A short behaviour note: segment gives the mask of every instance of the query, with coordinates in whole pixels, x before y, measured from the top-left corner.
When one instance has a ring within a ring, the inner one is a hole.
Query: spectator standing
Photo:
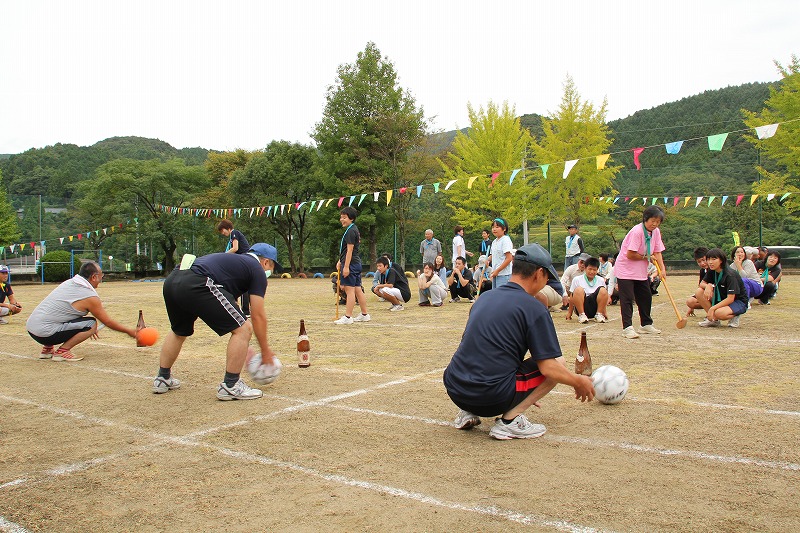
[[[508,228],[507,222],[502,218],[499,217],[494,219],[491,227],[492,233],[495,237],[491,249],[492,271],[490,275],[492,279],[492,287],[497,288],[509,282],[512,271],[513,244],[510,238],[507,234]]]
[[[577,263],[580,255],[584,252],[584,245],[582,239],[578,234],[578,229],[576,225],[572,224],[568,226],[569,235],[566,236],[565,241],[565,256],[564,269],[566,270],[569,266]]]
[[[466,250],[464,238],[464,228],[458,224],[454,229],[454,234],[452,250],[453,255],[452,260],[453,266],[455,267],[457,258],[462,257],[466,260],[467,256],[471,257],[475,254]]]
[[[420,252],[422,255],[422,263],[434,263],[437,256],[438,255],[442,254],[442,247],[441,242],[433,237],[434,234],[432,229],[427,229],[425,232],[425,238],[420,245]]]
[[[217,230],[224,236],[229,237],[225,252],[227,253],[244,254],[248,253],[250,246],[248,241],[242,232],[235,229],[233,223],[227,219],[223,219],[217,226]],[[246,317],[250,318],[250,303],[249,294],[245,292],[241,296],[241,308]]]
[[[480,246],[480,255],[488,257],[491,253],[491,248],[490,231],[484,229],[482,232],[482,238]]]

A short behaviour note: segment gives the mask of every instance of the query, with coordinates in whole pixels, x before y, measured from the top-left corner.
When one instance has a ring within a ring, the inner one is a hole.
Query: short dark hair
[[[459,225],[456,225],[454,229],[454,234],[457,234],[464,229],[463,226]]]
[[[498,217],[493,220],[492,225],[492,226],[496,225],[499,227],[503,228],[506,233],[508,232],[508,225],[506,221],[502,218]]]
[[[693,255],[695,260],[698,260],[706,257],[708,250],[706,247],[698,247],[694,249]]]
[[[652,218],[659,218],[662,222],[664,218],[664,212],[659,206],[651,205],[646,208],[643,213],[643,223]]]
[[[457,256],[455,260],[456,261],[460,260],[462,263],[466,265],[467,263],[466,258],[462,256]]]
[[[767,257],[771,256],[775,256],[777,259],[778,260],[776,264],[780,264],[781,256],[781,254],[780,253],[776,251],[772,251],[771,253],[770,251]]]
[[[229,220],[227,219],[223,219],[218,223],[216,227],[217,231],[221,231],[223,229],[233,229],[234,227],[233,223]]]
[[[91,276],[100,273],[101,271],[99,264],[93,261],[89,261],[82,264],[79,270],[78,274],[82,277],[88,280]]]
[[[512,263],[512,270],[514,275],[527,279],[533,277],[536,271],[540,269],[546,269],[542,266],[525,260],[515,258]]]
[[[599,268],[600,264],[599,259],[598,259],[594,257],[591,257],[585,261],[585,266],[588,267],[592,266],[596,268]]]
[[[388,253],[385,252],[381,254],[381,257],[385,257],[386,258],[391,262],[393,259],[392,255],[391,255]]]
[[[726,254],[719,248],[713,248],[708,250],[705,257],[709,259],[715,258],[721,260],[723,269],[724,269],[728,262]]]
[[[377,259],[377,263],[380,264],[381,264],[387,267],[389,266],[390,262],[386,257],[382,256]]]
[[[599,258],[605,260],[603,261],[608,261],[609,257],[609,254],[606,252],[602,252],[599,254]]]
[[[358,213],[358,211],[354,208],[350,206],[347,206],[340,211],[340,214],[345,214],[350,220],[355,221],[357,217]]]

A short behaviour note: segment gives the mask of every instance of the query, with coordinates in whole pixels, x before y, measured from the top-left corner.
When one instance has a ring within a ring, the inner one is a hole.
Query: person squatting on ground
[[[60,284],[34,309],[27,321],[26,327],[29,334],[37,343],[44,345],[38,358],[56,361],[79,361],[83,359],[70,352],[72,348],[91,337],[97,338],[97,320],[112,329],[136,338],[136,330],[125,326],[110,317],[104,307],[96,290],[105,276],[97,262],[90,261],[81,265],[78,274]],[[58,349],[54,349],[56,344],[62,344]],[[90,312],[94,318],[86,318]]]
[[[491,260],[492,272],[490,273],[493,288],[497,288],[507,283],[512,272],[512,257],[513,244],[511,240],[507,235],[508,229],[508,224],[504,219],[498,217],[493,220],[491,228],[492,233],[495,237],[491,247]]]
[[[0,325],[8,324],[7,316],[18,314],[22,309],[22,305],[17,301],[12,288],[8,281],[10,273],[9,268],[5,265],[0,265]]]
[[[748,257],[743,246],[735,246],[731,253],[731,261],[730,266],[737,271],[742,279],[748,298],[748,309],[749,307],[749,301],[756,298],[763,299],[762,301],[769,301],[775,290],[775,285],[767,280],[766,285],[758,272],[753,262]]]
[[[565,365],[552,319],[548,310],[535,297],[550,279],[558,279],[549,253],[538,244],[529,244],[516,251],[511,279],[508,283],[485,294],[473,305],[459,346],[443,375],[444,385],[451,400],[461,409],[453,423],[456,428],[465,430],[481,424],[480,417],[492,417],[500,414],[489,433],[495,439],[533,438],[543,435],[547,429],[542,425],[531,423],[524,414],[559,383],[573,387],[577,399],[590,402],[595,395],[590,377],[573,373]],[[528,351],[531,358],[523,359]]]
[[[577,263],[580,255],[584,253],[584,245],[582,239],[578,234],[578,229],[576,225],[572,224],[567,227],[569,233],[565,238],[565,256],[564,269],[565,271],[568,267]]]
[[[698,288],[705,289],[706,285],[704,279],[708,270],[706,259],[706,254],[709,250],[705,247],[696,247],[693,252],[693,256],[698,266],[700,267],[699,274]],[[702,308],[693,293],[687,298],[686,303],[688,310],[686,313],[687,318],[696,316],[695,315],[694,311]]]
[[[475,268],[473,274],[473,279],[475,282],[478,289],[478,294],[491,290],[492,287],[491,274],[492,267],[488,263],[488,259],[486,255],[481,255]]]
[[[623,240],[614,270],[620,297],[619,301],[622,320],[623,336],[630,339],[639,338],[639,333],[658,334],[662,332],[654,327],[651,315],[652,295],[647,272],[651,259],[658,262],[662,280],[666,278],[666,272],[661,253],[665,248],[661,238],[659,227],[664,217],[664,212],[657,206],[648,206],[643,213],[643,222],[632,228]],[[641,327],[638,332],[634,330],[632,323],[633,307],[634,299],[637,306]]]
[[[444,257],[440,254],[434,258],[433,264],[434,272],[437,273],[440,278],[443,282],[446,282],[448,276],[447,275],[448,270],[445,264]]]
[[[224,236],[229,237],[225,252],[227,253],[244,254],[248,252],[250,247],[249,242],[241,231],[234,229],[233,223],[229,219],[224,219],[217,224],[217,231]],[[250,317],[250,308],[249,295],[245,292],[241,297],[241,307],[246,316]]]
[[[747,311],[748,298],[746,289],[739,273],[727,264],[727,259],[723,251],[717,247],[707,252],[706,259],[709,270],[704,279],[706,287],[697,289],[695,297],[706,313],[706,318],[698,324],[702,327],[718,327],[721,320],[729,320],[728,326],[735,328],[739,326],[739,316]]]
[[[405,273],[392,267],[390,260],[387,257],[383,256],[378,259],[376,264],[377,272],[378,284],[373,287],[373,291],[379,298],[383,298],[392,304],[388,311],[400,311],[404,310],[403,304],[409,302],[411,295],[410,290]]]
[[[417,271],[419,294],[419,306],[427,306],[440,307],[447,294],[447,289],[443,280],[434,271],[432,263],[424,263],[423,272]]]
[[[465,298],[470,302],[474,301],[475,286],[473,282],[473,276],[471,271],[467,268],[465,258],[460,256],[456,258],[453,270],[448,280],[449,289],[451,297],[450,302],[458,302],[461,298]]]
[[[587,260],[583,275],[574,278],[572,282],[570,304],[577,310],[579,323],[587,323],[592,317],[599,323],[607,322],[606,308],[609,301],[608,294],[603,278],[597,275],[600,260],[592,257]],[[571,311],[567,316],[567,320],[571,319]]]
[[[356,322],[366,322],[372,319],[367,310],[367,304],[361,281],[362,264],[359,253],[360,241],[360,232],[355,222],[358,213],[356,209],[349,206],[341,209],[339,219],[340,223],[345,230],[340,242],[339,257],[336,267],[340,275],[340,286],[344,288],[347,295],[347,299],[345,315],[333,322],[340,325]],[[358,301],[361,311],[360,315],[352,316],[356,300]]]
[[[582,275],[585,269],[586,262],[591,256],[587,253],[581,253],[576,262],[565,269],[560,280],[560,282],[564,290],[562,298],[562,305],[561,310],[567,310],[570,317],[572,313],[572,307],[569,302],[569,299],[571,295],[571,288],[573,279]]]
[[[262,398],[262,392],[247,385],[239,376],[244,365],[251,336],[254,332],[259,345],[263,363],[272,363],[274,355],[268,341],[264,300],[268,277],[274,272],[279,273],[283,270],[277,259],[277,250],[269,244],[255,243],[245,255],[216,253],[200,257],[186,270],[174,270],[164,282],[163,295],[171,330],[166,336],[161,349],[158,375],[154,378],[152,390],[156,395],[180,388],[180,381],[171,375],[171,370],[187,337],[193,335],[195,322],[199,318],[220,336],[230,333],[226,354],[226,369],[223,382],[218,385],[217,396],[218,400],[246,400]],[[247,319],[235,300],[247,291],[252,299],[251,320]]]

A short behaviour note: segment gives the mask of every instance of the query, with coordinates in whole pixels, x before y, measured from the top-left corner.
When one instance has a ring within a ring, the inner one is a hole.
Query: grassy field
[[[741,328],[697,328],[698,317],[681,331],[664,291],[654,299],[654,319],[663,334],[632,340],[622,339],[618,307],[610,308],[611,323],[582,325],[553,313],[562,349],[570,365],[586,330],[595,367],[608,363],[624,368],[632,383],[627,399],[615,406],[576,403],[569,388],[558,387],[529,418],[548,427],[547,435],[535,440],[496,441],[487,436],[492,420],[466,433],[449,426],[457,411],[442,388],[441,373],[458,345],[470,307],[467,302],[421,309],[414,298],[403,312],[391,313],[370,295],[371,323],[334,326],[334,298],[328,280],[271,280],[266,302],[271,342],[286,366],[279,380],[264,388],[264,399],[248,402],[218,402],[214,392],[223,375],[225,342],[200,323],[173,369],[183,387],[158,397],[149,391],[157,370],[159,342],[153,348],[135,348],[132,338],[107,330],[73,350],[86,358],[73,364],[37,360],[38,347],[25,333],[24,318],[53,286],[27,285],[15,289],[27,311],[0,327],[5,346],[0,350],[0,531],[294,531],[799,531],[800,513],[794,496],[800,483],[800,366],[798,361],[800,292],[788,277],[771,306],[756,306],[741,318]],[[134,325],[140,308],[148,322],[164,334],[168,329],[159,282],[110,282],[98,289],[111,315]],[[312,346],[312,366],[297,368],[295,345],[301,317],[306,323]],[[697,278],[669,277],[672,294],[686,298]]]

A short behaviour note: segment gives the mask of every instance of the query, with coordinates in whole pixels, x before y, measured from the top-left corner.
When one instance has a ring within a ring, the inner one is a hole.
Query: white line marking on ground
[[[89,370],[102,373],[151,380],[155,379],[153,375],[148,376],[117,370],[101,367],[90,366],[85,364],[77,365],[74,363],[68,362],[69,367]],[[18,354],[0,351],[0,355],[5,355],[13,358],[30,360],[35,361],[40,361],[39,357]],[[51,360],[41,360],[42,364],[54,364]]]
[[[13,522],[9,521],[2,516],[0,516],[0,530],[5,531],[11,533],[31,533],[31,532],[18,524]]]

